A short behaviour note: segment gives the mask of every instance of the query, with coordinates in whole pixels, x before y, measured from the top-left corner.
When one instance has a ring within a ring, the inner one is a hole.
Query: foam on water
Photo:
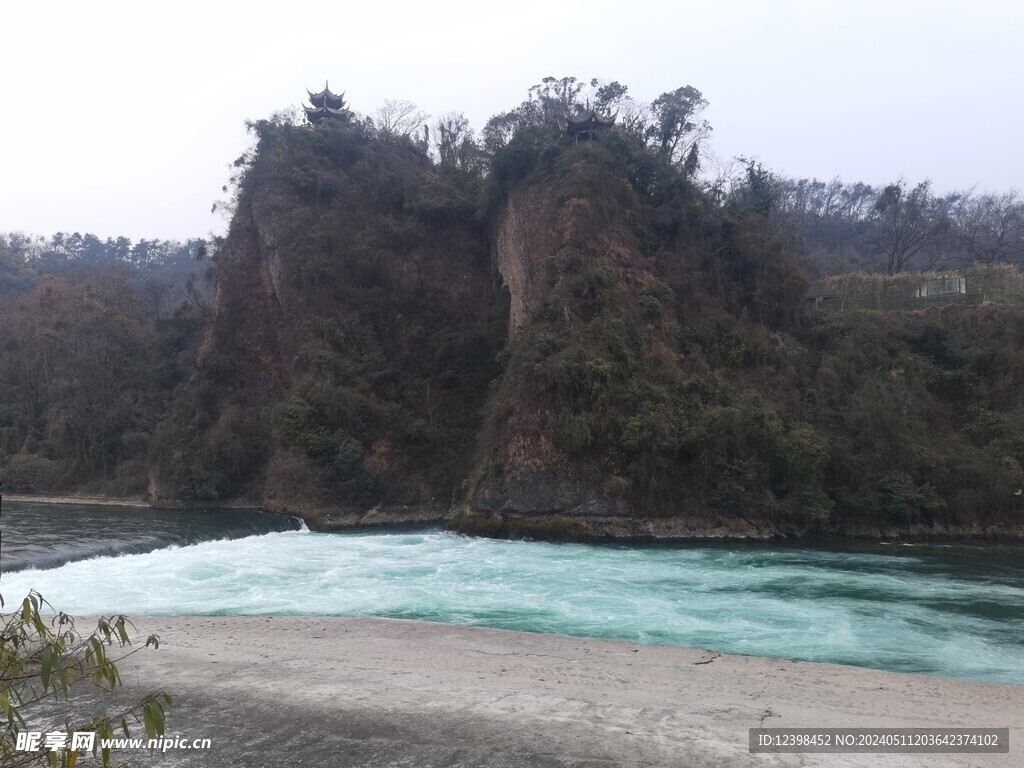
[[[81,614],[309,614],[411,618],[522,630],[711,648],[719,651],[845,663],[982,681],[1024,683],[1024,579],[1019,552],[1010,551],[1006,564],[963,573],[915,550],[862,552],[760,547],[632,548],[471,539],[440,532],[337,535],[288,531],[73,562],[47,570],[27,570],[3,576],[2,592],[8,601],[34,587],[61,610]]]

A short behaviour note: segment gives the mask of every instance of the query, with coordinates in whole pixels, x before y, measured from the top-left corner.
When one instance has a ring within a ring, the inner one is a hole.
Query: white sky
[[[478,130],[490,115],[522,102],[528,87],[548,75],[619,80],[637,100],[649,101],[663,92],[691,83],[708,98],[715,154],[753,156],[786,175],[881,182],[930,178],[940,192],[971,187],[1001,191],[1024,186],[1024,3],[1017,0],[768,0],[509,2],[310,2],[106,2],[9,0],[0,10],[0,230],[49,235],[56,231],[180,239],[224,231],[225,221],[209,212],[229,174],[228,166],[249,144],[243,123],[300,103],[307,87],[318,91],[326,78],[357,112],[370,113],[386,98],[409,99],[433,115],[463,110]]]

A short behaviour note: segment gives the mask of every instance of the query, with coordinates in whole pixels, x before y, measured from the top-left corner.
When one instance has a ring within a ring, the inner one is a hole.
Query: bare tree
[[[745,167],[738,157],[723,158],[714,154],[706,153],[703,164],[704,191],[716,202],[721,203],[731,195],[738,186],[742,184],[745,179]]]
[[[163,320],[169,315],[170,303],[173,287],[171,283],[164,279],[154,277],[146,280],[139,291],[139,295],[146,307],[146,314],[153,320]]]
[[[374,128],[380,138],[391,139],[403,137],[411,137],[423,127],[429,115],[423,112],[411,101],[387,99],[376,111],[372,119]]]
[[[454,169],[467,173],[475,171],[480,162],[480,149],[476,143],[468,118],[462,113],[451,112],[439,117],[434,123],[434,139],[440,165],[444,168]]]
[[[907,269],[911,261],[933,250],[931,264],[918,266],[933,266],[939,257],[933,252],[941,243],[949,228],[948,212],[943,210],[945,200],[932,195],[930,182],[924,181],[909,190],[903,180],[884,188],[875,201],[872,217],[873,228],[870,238],[872,245],[886,257],[888,275],[896,274]]]
[[[969,255],[970,260],[987,264],[1024,262],[1024,200],[1016,189],[1002,194],[987,194],[976,196],[968,192],[960,197],[954,209],[954,217],[959,245]]]

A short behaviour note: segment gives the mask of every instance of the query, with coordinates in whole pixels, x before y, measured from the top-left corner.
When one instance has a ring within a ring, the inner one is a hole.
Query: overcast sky
[[[0,46],[0,230],[49,235],[57,231],[179,239],[222,232],[226,222],[209,212],[229,174],[228,165],[249,145],[244,123],[302,103],[306,88],[345,91],[352,109],[369,114],[387,98],[410,99],[431,115],[463,110],[478,130],[492,114],[522,102],[528,87],[548,75],[619,80],[642,102],[691,83],[709,99],[714,151],[720,157],[753,156],[781,174],[878,182],[931,179],[938,190],[1024,188],[1024,3],[1017,0],[765,0],[518,2],[310,2],[62,2],[4,2]]]

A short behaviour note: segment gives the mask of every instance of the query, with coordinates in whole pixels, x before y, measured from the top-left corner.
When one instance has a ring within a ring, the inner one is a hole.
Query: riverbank
[[[109,507],[123,507],[169,509],[258,509],[263,508],[259,503],[245,499],[236,499],[218,500],[200,504],[162,501],[153,503],[141,497],[120,497],[84,494],[32,494],[4,493],[3,500],[13,503],[25,503]],[[272,513],[276,510],[266,509]]]
[[[409,505],[377,505],[369,509],[280,502],[275,500],[229,499],[197,504],[164,499],[151,505],[147,500],[94,495],[4,494],[3,499],[10,502],[113,507],[149,507],[165,509],[261,509],[275,514],[302,519],[311,530],[319,532],[341,532],[438,525],[458,533],[495,538],[526,539],[586,543],[659,544],[682,544],[712,542],[831,541],[855,540],[920,542],[957,541],[1024,542],[1024,522],[886,526],[869,523],[824,530],[810,526],[785,525],[743,517],[682,515],[658,518],[643,518],[557,515],[473,514],[459,508],[436,504]]]
[[[343,765],[348,768],[408,765],[477,767],[746,766],[1020,766],[1024,739],[1024,686],[988,685],[834,665],[728,655],[688,648],[655,646],[400,620],[323,617],[144,617],[135,620],[140,634],[159,633],[160,648],[141,652],[122,664],[122,678],[131,696],[159,687],[174,695],[169,732],[213,742],[209,752],[170,751],[158,760],[160,766]],[[1010,727],[1010,754],[797,755],[748,754],[748,728],[757,727]]]
[[[4,493],[3,500],[14,503],[32,503],[112,507],[146,507],[150,506],[148,502],[140,498],[135,499],[94,495],[65,495]]]
[[[312,531],[336,532],[396,528],[421,525],[441,525],[456,533],[502,539],[521,539],[584,543],[659,544],[688,544],[712,542],[837,541],[853,540],[922,542],[953,541],[1024,542],[1024,522],[945,524],[936,525],[912,524],[897,526],[868,522],[860,525],[848,524],[827,529],[807,524],[797,525],[740,516],[684,514],[668,517],[625,517],[559,514],[474,513],[458,505],[377,505],[368,509],[265,500],[259,507],[268,511],[301,518]]]
[[[335,532],[426,525],[444,525],[451,517],[452,513],[447,506],[435,504],[425,504],[417,506],[399,505],[377,505],[369,509],[355,509],[348,507],[316,505],[293,502],[287,504],[274,500],[265,500],[259,507],[273,513],[301,518],[311,530],[319,532]]]

